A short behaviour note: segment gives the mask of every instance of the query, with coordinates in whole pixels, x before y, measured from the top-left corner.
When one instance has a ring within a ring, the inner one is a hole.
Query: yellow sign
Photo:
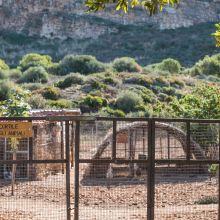
[[[25,138],[32,137],[32,123],[30,122],[0,122],[0,138],[7,138],[12,137],[21,138]]]

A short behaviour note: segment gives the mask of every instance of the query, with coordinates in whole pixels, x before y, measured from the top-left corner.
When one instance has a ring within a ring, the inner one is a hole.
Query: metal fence
[[[16,160],[12,160],[10,145],[10,140],[0,140],[0,220],[16,219],[93,220],[115,220],[120,219],[143,220],[173,220],[178,219],[191,220],[208,219],[215,220],[220,219],[219,190],[219,174],[220,120],[163,119],[159,118],[142,118],[72,117],[68,116],[59,117],[37,117],[27,119],[33,123],[33,137],[28,140],[20,140]],[[12,196],[12,190],[10,172],[14,163],[16,167],[16,182]],[[0,121],[15,120],[25,121],[27,118],[1,118]]]

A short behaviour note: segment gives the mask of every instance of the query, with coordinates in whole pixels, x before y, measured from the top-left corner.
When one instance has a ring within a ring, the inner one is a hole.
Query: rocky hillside
[[[212,23],[216,22],[220,20],[220,2],[196,1],[192,1],[186,0],[181,2],[177,9],[166,7],[163,12],[151,17],[141,7],[135,10],[126,15],[114,12],[113,5],[109,7],[108,11],[92,14],[85,13],[85,9],[81,0],[31,0],[27,1],[23,0],[0,0],[0,57],[6,60],[11,64],[16,64],[20,57],[28,52],[33,52],[44,53],[52,55],[55,60],[69,53],[78,54],[91,54],[104,61],[109,61],[116,57],[125,56],[131,56],[137,59],[140,63],[145,64],[156,62],[164,58],[171,57],[178,59],[185,65],[190,65],[196,60],[207,54],[217,53],[214,40],[210,36],[214,29]]]

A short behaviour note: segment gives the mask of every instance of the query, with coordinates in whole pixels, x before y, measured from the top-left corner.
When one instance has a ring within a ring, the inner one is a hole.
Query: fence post
[[[75,171],[74,169],[75,175],[75,186],[74,203],[74,220],[78,220],[79,218],[79,156],[80,138],[80,121],[77,120],[76,122],[75,133]]]
[[[186,160],[189,161],[190,161],[191,155],[191,151],[190,146],[191,148],[190,144],[191,146],[191,133],[190,129],[191,131],[190,125],[190,121],[187,121],[186,124],[187,132],[186,133],[187,135],[186,139],[187,137],[186,142],[187,147],[186,150]]]
[[[117,121],[115,120],[113,120],[113,134],[112,139],[113,137],[112,144],[112,159],[115,160],[116,158],[116,145],[117,131]]]
[[[218,220],[220,220],[220,163],[218,163],[218,172],[217,170],[218,174]],[[219,143],[218,146],[218,162],[220,162],[220,124],[219,122],[218,127],[219,138],[218,143]]]
[[[70,156],[69,133],[69,121],[66,121],[65,124],[65,136],[66,152],[66,197],[67,213],[67,220],[70,220],[71,219],[71,215],[70,198]]]
[[[149,119],[148,124],[148,167],[147,188],[147,220],[154,220],[154,206],[155,188],[155,120],[153,119]]]

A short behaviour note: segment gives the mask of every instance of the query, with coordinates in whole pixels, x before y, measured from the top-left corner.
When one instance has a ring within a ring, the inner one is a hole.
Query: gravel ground
[[[23,182],[17,184],[14,196],[11,196],[10,185],[5,184],[0,185],[0,220],[27,220],[31,219],[42,220],[62,220],[66,219],[65,194],[65,175],[60,174],[48,177],[41,181]],[[106,184],[100,185],[89,186],[80,185],[80,220],[139,220],[146,219],[147,201],[147,194],[146,185],[142,184],[138,184],[138,180],[132,181],[127,180],[125,184],[120,183],[107,187]],[[200,179],[186,177],[184,181],[179,182],[178,178],[172,182],[165,182],[158,181],[155,188],[156,192],[155,199],[155,220],[174,220],[178,219],[185,220],[217,220],[217,204],[197,205],[198,201],[204,199],[208,196],[217,196],[217,183],[214,179],[210,182],[208,178]],[[71,186],[72,192],[71,196],[72,208],[74,207],[73,183]],[[72,215],[74,214],[74,210],[72,210]]]

